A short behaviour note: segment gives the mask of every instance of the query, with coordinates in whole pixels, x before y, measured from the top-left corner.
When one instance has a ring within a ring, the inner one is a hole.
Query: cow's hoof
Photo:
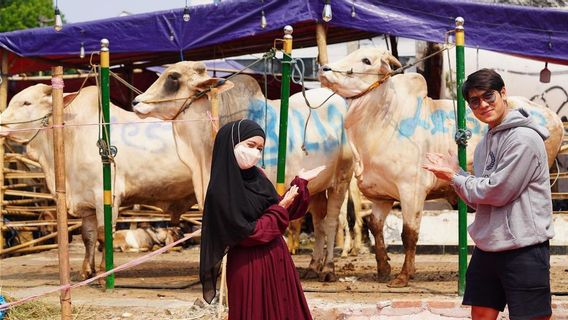
[[[335,267],[333,262],[328,262],[330,263],[326,263],[321,272],[319,277],[319,281],[322,282],[336,282],[337,278],[335,274]]]
[[[302,279],[318,279],[319,277],[319,275],[317,271],[310,268],[306,269],[301,276]]]
[[[390,264],[387,263],[383,265],[377,267],[377,280],[380,282],[387,282],[390,278],[391,271],[391,267]]]
[[[348,256],[348,252],[347,251],[342,251],[341,256],[343,258],[349,257]]]
[[[359,254],[360,249],[358,248],[352,248],[351,252],[350,253],[351,256],[358,256]]]
[[[319,277],[319,281],[322,282],[335,282],[337,281],[337,277],[334,272],[330,272],[322,272]]]
[[[387,284],[388,287],[395,288],[402,288],[408,286],[408,278],[404,276],[400,276],[400,275]]]

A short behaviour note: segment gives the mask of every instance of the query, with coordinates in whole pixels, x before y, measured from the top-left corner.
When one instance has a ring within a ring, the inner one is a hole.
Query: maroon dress
[[[293,320],[312,319],[301,285],[299,277],[286,244],[282,236],[288,225],[289,220],[300,218],[305,214],[309,199],[309,193],[307,189],[307,181],[296,177],[291,184],[299,187],[298,194],[289,210],[277,205],[271,205],[257,221],[255,229],[251,235],[229,250],[227,261],[227,276],[229,311],[229,320],[249,319],[254,320],[268,319],[272,320],[287,319]]]

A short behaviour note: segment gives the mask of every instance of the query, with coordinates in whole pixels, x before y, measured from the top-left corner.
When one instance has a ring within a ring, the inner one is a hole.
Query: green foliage
[[[54,16],[54,8],[52,0],[0,0],[0,32],[4,32],[50,25],[53,24],[52,20]]]

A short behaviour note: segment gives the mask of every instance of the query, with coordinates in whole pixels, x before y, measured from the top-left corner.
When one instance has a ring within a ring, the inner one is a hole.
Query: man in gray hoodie
[[[477,119],[487,124],[489,129],[476,148],[473,163],[474,175],[469,174],[459,168],[455,155],[428,154],[423,168],[431,171],[439,178],[449,181],[458,195],[471,207],[476,210],[475,221],[467,228],[476,245],[466,275],[466,287],[463,304],[472,306],[472,319],[495,319],[507,304],[511,319],[549,319],[552,313],[551,309],[549,240],[555,235],[552,226],[552,207],[549,172],[544,142],[549,134],[547,129],[538,125],[524,109],[512,109],[508,107],[504,82],[499,74],[489,69],[482,69],[468,76],[462,87],[462,93]]]

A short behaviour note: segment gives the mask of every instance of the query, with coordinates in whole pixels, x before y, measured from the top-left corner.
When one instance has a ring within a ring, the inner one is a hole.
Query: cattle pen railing
[[[31,253],[41,251],[54,249],[58,246],[52,242],[57,235],[56,208],[53,195],[48,191],[44,174],[39,163],[28,158],[23,152],[24,147],[13,142],[4,142],[4,164],[1,168],[4,174],[3,197],[2,202],[1,227],[2,235],[1,239],[0,259],[11,255]],[[117,223],[129,225],[130,230],[136,228],[139,223],[167,223],[171,221],[170,215],[155,207],[141,204],[137,206],[121,208]],[[195,226],[201,226],[201,213],[195,205],[191,210],[181,215],[180,220]],[[68,232],[78,231],[81,226],[81,219],[70,217],[68,224]]]

